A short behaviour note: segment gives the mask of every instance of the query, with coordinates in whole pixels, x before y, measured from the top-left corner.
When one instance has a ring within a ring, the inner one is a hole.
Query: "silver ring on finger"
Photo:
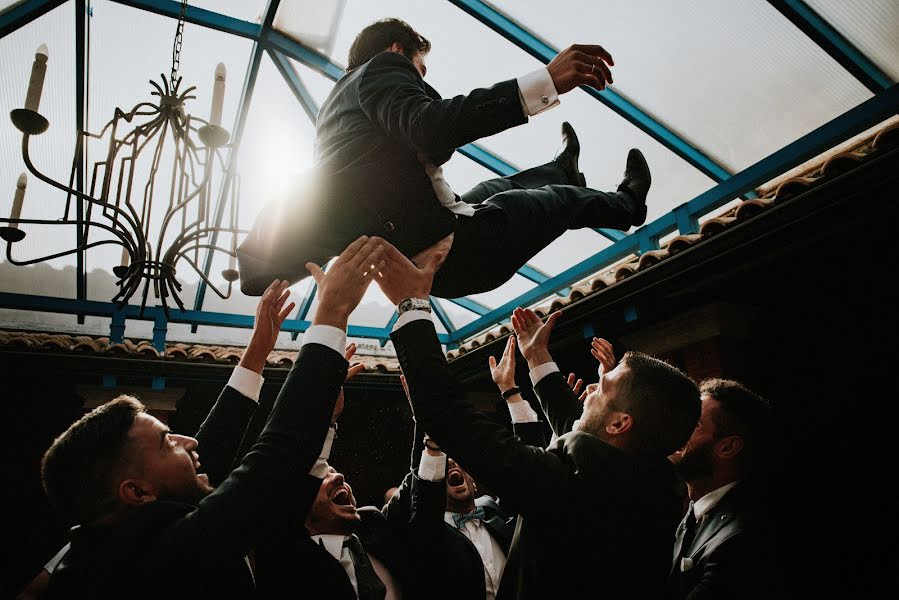
[[[591,68],[591,73],[594,73],[596,68],[596,64],[594,63],[592,63]]]

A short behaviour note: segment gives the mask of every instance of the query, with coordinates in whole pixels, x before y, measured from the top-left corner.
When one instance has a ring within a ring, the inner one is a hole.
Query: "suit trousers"
[[[481,183],[460,197],[462,201],[477,206],[474,216],[458,216],[451,249],[435,277],[431,295],[444,298],[453,298],[492,290],[507,282],[522,266],[567,230],[588,227],[600,227],[624,230],[630,227],[637,207],[629,192],[603,192],[586,187],[571,184],[570,178],[557,162],[552,162],[506,177],[496,178]]]

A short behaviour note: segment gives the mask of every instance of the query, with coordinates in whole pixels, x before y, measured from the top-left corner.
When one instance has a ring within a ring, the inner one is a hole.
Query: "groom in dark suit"
[[[614,369],[603,374],[582,405],[559,372],[548,351],[548,337],[559,312],[543,323],[532,311],[518,309],[512,319],[523,356],[527,359],[543,410],[559,438],[546,449],[525,444],[470,405],[448,367],[427,309],[405,310],[420,303],[404,302],[407,298],[427,299],[434,270],[417,268],[396,249],[387,246],[387,262],[378,281],[387,298],[400,306],[392,337],[408,384],[417,422],[446,452],[461,461],[475,478],[518,509],[519,518],[497,599],[577,598],[585,595],[638,599],[663,597],[670,563],[671,536],[681,512],[676,476],[667,456],[685,444],[700,415],[698,387],[681,372],[663,362],[639,353],[628,353]]]
[[[587,187],[578,167],[579,144],[571,125],[563,124],[564,151],[552,162],[508,177],[486,181],[460,196],[445,181],[441,167],[459,146],[524,123],[531,117],[559,103],[558,96],[584,84],[601,90],[611,81],[612,57],[598,45],[575,45],[563,51],[551,63],[529,74],[449,99],[442,99],[424,80],[429,42],[400,19],[384,19],[363,29],[351,47],[347,74],[340,79],[321,108],[316,125],[314,178],[293,192],[288,205],[266,207],[238,251],[243,293],[257,295],[275,277],[295,282],[307,275],[303,265],[308,260],[323,262],[361,234],[382,236],[419,265],[425,265],[439,253],[443,260],[431,290],[434,295],[451,298],[494,289],[510,279],[522,265],[568,229],[607,227],[625,230],[645,222],[650,173],[642,154],[634,148],[628,156],[624,177],[616,192],[601,192]]]

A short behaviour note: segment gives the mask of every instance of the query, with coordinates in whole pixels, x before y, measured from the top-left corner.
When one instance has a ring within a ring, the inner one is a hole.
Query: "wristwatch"
[[[397,307],[397,311],[399,315],[411,310],[423,310],[431,313],[431,308],[429,300],[417,298],[408,298],[401,300]]]

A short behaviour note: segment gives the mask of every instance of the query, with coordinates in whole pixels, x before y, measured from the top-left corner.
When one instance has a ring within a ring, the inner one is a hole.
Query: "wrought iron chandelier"
[[[150,80],[156,100],[139,103],[127,112],[116,107],[113,118],[96,134],[83,130],[77,132],[74,158],[68,184],[62,183],[41,172],[32,162],[29,147],[31,137],[45,132],[50,124],[38,111],[48,58],[47,47],[42,44],[35,55],[24,108],[11,111],[12,123],[22,132],[22,157],[30,174],[65,193],[66,199],[60,220],[21,218],[27,180],[25,172],[19,176],[9,219],[0,218],[0,236],[7,242],[6,257],[11,264],[25,266],[110,244],[122,246],[121,263],[113,269],[119,289],[112,301],[123,307],[142,286],[141,313],[146,306],[150,287],[168,315],[168,298],[172,297],[182,311],[186,308],[177,293],[183,289],[176,276],[179,262],[184,259],[222,299],[230,297],[233,282],[240,278],[236,266],[237,236],[247,231],[238,229],[240,178],[225,160],[224,151],[237,151],[221,123],[226,68],[220,62],[216,68],[209,121],[186,113],[184,107],[196,86],[181,91],[182,78],[178,75],[187,1],[182,2],[174,41],[171,73],[168,80],[161,74],[162,84]],[[36,258],[17,260],[12,257],[12,245],[26,237],[21,224],[54,227],[80,225],[75,248]],[[108,135],[108,144],[101,159],[92,163],[89,185],[75,187],[84,145],[90,138],[102,140]],[[229,254],[229,268],[221,271],[228,288],[220,290],[199,266],[200,250]],[[154,196],[159,192],[168,193],[168,205],[154,211]],[[220,181],[218,207],[211,211],[214,182]],[[72,200],[84,202],[84,212],[73,215]],[[227,225],[213,221],[213,212],[228,219]],[[220,236],[231,242],[227,248],[216,245]]]

